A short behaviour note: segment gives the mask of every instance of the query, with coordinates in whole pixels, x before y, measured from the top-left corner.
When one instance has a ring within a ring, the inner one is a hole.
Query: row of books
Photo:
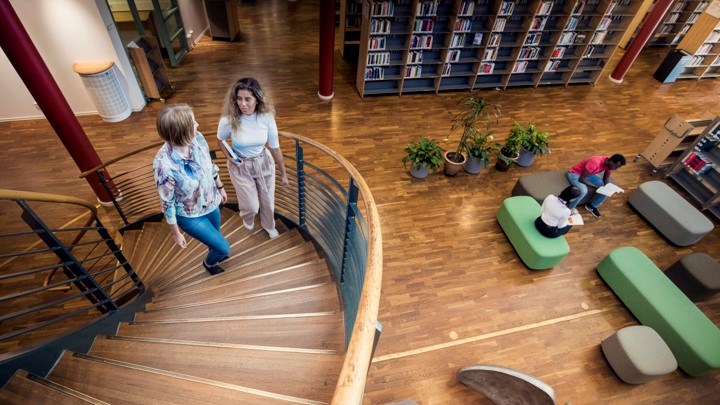
[[[680,13],[673,13],[663,22],[666,23],[670,24],[672,23],[676,23],[680,16]]]
[[[370,34],[390,34],[391,20],[387,19],[372,19],[370,22]]]
[[[590,44],[602,44],[606,36],[607,32],[605,31],[599,31],[601,32],[596,32],[594,33],[592,38],[591,39]]]
[[[563,58],[566,52],[567,48],[565,47],[556,47],[551,54],[550,58]]]
[[[479,74],[491,74],[493,73],[495,64],[490,62],[482,62],[480,66],[478,73]]]
[[[383,1],[381,2],[372,4],[372,16],[394,16],[394,3],[391,1]]]
[[[671,12],[674,13],[679,13],[683,11],[686,5],[686,3],[681,1],[677,3],[676,3],[672,9]]]
[[[443,69],[442,76],[449,76],[451,73],[451,68],[452,66],[453,65],[445,63],[447,64],[444,64]]]
[[[418,3],[416,11],[416,16],[433,16],[437,15],[438,3],[437,1],[422,1]]]
[[[503,1],[500,6],[499,15],[511,15],[514,9],[515,2],[511,1]]]
[[[517,61],[513,67],[512,72],[513,73],[521,73],[525,72],[527,67],[528,63],[527,61]]]
[[[559,42],[560,45],[571,45],[577,42],[579,43],[586,38],[585,34],[579,34],[576,32],[563,32],[560,37]]]
[[[612,18],[608,17],[603,17],[597,27],[597,30],[601,30],[602,31],[607,30],[607,29],[613,21]]]
[[[405,78],[417,78],[421,77],[422,71],[422,66],[420,65],[414,65],[412,66],[407,66],[405,70]]]
[[[689,67],[696,67],[702,65],[704,61],[704,56],[694,55],[690,61],[686,66]]]
[[[410,51],[408,54],[407,59],[407,63],[410,64],[417,64],[422,63],[423,59],[423,52],[421,51]]]
[[[717,30],[717,29],[711,33],[708,37],[706,41],[707,42],[719,42],[720,40],[720,30]]]
[[[595,48],[595,46],[593,45],[591,45],[587,47],[583,53],[583,58],[587,58],[591,56]]]
[[[454,27],[454,31],[465,31],[463,32],[471,31],[472,25],[472,21],[473,20],[460,18],[456,22]]]
[[[570,17],[566,26],[566,30],[572,30],[576,29],[579,21],[579,18],[575,17]]]
[[[540,56],[541,48],[539,47],[523,47],[520,52],[518,57],[521,59],[536,59]]]
[[[384,79],[384,68],[380,67],[368,67],[365,71],[365,80],[380,80]]]
[[[576,1],[571,12],[572,15],[578,15],[582,13],[584,9],[585,5],[585,1]]]
[[[536,45],[540,44],[542,37],[542,32],[536,32],[534,33],[530,33],[527,37],[525,41],[526,46],[527,45]]]
[[[548,72],[553,72],[560,66],[563,61],[559,60],[551,60],[546,64],[545,71]]]
[[[454,49],[456,50],[450,50],[447,55],[446,57],[446,61],[447,63],[458,62],[460,58],[461,54],[460,50]]]
[[[618,4],[618,2],[613,2],[609,4],[608,7],[604,13],[604,15],[609,15],[613,13]]]
[[[434,28],[435,21],[431,19],[418,19],[414,21],[413,32],[432,32]]]
[[[463,47],[465,44],[465,42],[467,34],[463,33],[459,34],[453,34],[451,41],[449,46],[453,48]]]
[[[709,53],[711,52],[713,48],[713,44],[706,44],[708,43],[701,45],[696,52],[696,54],[700,55],[704,55]]]
[[[369,40],[368,49],[371,50],[384,50],[385,48],[386,42],[386,38],[382,36],[377,36],[373,37],[370,37]]]
[[[498,48],[486,48],[482,60],[485,61],[493,61],[497,58]]]
[[[551,1],[542,1],[538,6],[536,13],[538,15],[549,15],[551,11],[553,6],[553,2]]]
[[[683,159],[682,163],[691,171],[698,175],[702,175],[715,167],[713,161],[703,153],[699,151],[692,151]]]
[[[389,65],[390,59],[390,52],[382,52],[378,53],[368,53],[367,58],[367,65],[372,66]]]
[[[473,15],[475,2],[470,0],[466,0],[461,3],[461,6],[459,11],[459,15],[464,16],[469,16]]]
[[[545,27],[547,21],[547,17],[534,17],[532,22],[531,25],[530,30],[543,30]]]
[[[428,49],[432,48],[433,39],[433,35],[412,35],[410,42],[410,48]]]
[[[494,23],[492,31],[499,32],[503,32],[507,21],[505,18],[497,18]]]

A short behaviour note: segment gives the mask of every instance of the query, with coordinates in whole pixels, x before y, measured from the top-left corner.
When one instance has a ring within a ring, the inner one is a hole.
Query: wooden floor
[[[455,381],[457,368],[475,364],[499,364],[533,374],[554,387],[560,404],[708,403],[716,400],[720,387],[720,372],[694,379],[679,371],[639,387],[619,382],[601,355],[599,343],[619,328],[638,323],[594,271],[598,262],[614,248],[630,245],[640,248],[662,269],[690,252],[705,252],[720,260],[720,231],[716,230],[696,244],[685,248],[672,247],[629,208],[626,197],[649,177],[651,167],[641,160],[629,164],[613,175],[625,192],[603,204],[601,220],[585,214],[586,224],[567,235],[572,252],[559,266],[549,271],[531,271],[523,266],[494,218],[496,211],[520,175],[536,171],[566,168],[588,155],[618,152],[632,158],[651,141],[669,115],[696,116],[705,110],[720,115],[720,80],[686,81],[663,85],[651,77],[666,51],[650,49],[642,53],[620,86],[607,81],[610,65],[595,86],[549,87],[478,92],[502,106],[503,116],[496,129],[503,138],[513,120],[532,123],[554,135],[553,152],[528,168],[513,167],[507,174],[493,170],[473,176],[462,173],[455,179],[436,174],[424,180],[412,180],[400,161],[405,146],[422,135],[441,140],[446,148],[454,148],[458,134],[449,135],[450,118],[458,109],[455,103],[468,92],[360,98],[355,90],[353,66],[336,55],[334,101],[318,100],[318,0],[267,0],[241,5],[241,40],[235,43],[204,40],[183,60],[181,67],[168,72],[178,92],[169,101],[193,104],[201,131],[214,134],[226,88],[241,76],[257,77],[275,101],[279,129],[311,137],[340,152],[358,168],[372,189],[382,217],[385,262],[380,317],[384,329],[368,379],[364,402],[371,404],[391,403],[410,398],[422,404],[484,404],[490,401]],[[93,194],[45,120],[0,123],[1,187],[69,194],[93,200]],[[110,124],[93,115],[79,119],[103,160],[155,141],[154,119],[162,104],[155,101],[123,122]],[[698,306],[716,323],[720,325],[720,295]]]

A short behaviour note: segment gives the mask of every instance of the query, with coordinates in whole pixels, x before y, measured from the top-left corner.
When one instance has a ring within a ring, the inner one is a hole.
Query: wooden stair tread
[[[117,336],[156,338],[169,338],[184,340],[255,345],[262,345],[308,349],[319,349],[342,350],[344,346],[344,337],[342,316],[338,313],[320,313],[318,314],[297,314],[258,316],[228,320],[209,318],[198,320],[184,320],[168,322],[134,322],[121,324]]]
[[[182,294],[188,291],[218,285],[259,273],[271,268],[280,268],[277,266],[288,266],[320,258],[311,242],[305,242],[304,244],[297,246],[259,258],[252,261],[245,262],[238,267],[230,268],[228,267],[225,272],[214,277],[210,277],[183,284],[171,289],[160,289],[155,295],[159,300],[168,295]]]
[[[339,303],[335,283],[329,283],[301,289],[296,289],[283,293],[280,299],[277,295],[265,295],[256,297],[232,298],[221,302],[205,304],[200,303],[191,307],[167,308],[136,313],[135,321],[164,320],[201,317],[201,318],[249,315],[270,315],[296,312],[301,313],[338,311]]]
[[[240,385],[265,391],[272,391],[285,395],[323,401],[330,401],[342,365],[343,357],[335,353],[315,353],[249,349],[230,347],[206,346],[192,342],[188,344],[168,343],[160,341],[127,340],[123,339],[108,338],[97,340],[91,351],[92,355],[215,380],[231,384]]]
[[[292,288],[318,284],[332,281],[331,277],[324,259],[319,259],[313,262],[298,264],[270,271],[269,273],[258,274],[206,289],[190,291],[177,297],[167,296],[162,299],[147,304],[146,308],[151,309],[195,303],[202,301],[213,301],[221,299],[277,290],[284,290]]]
[[[84,405],[91,404],[102,405],[108,403],[91,397],[55,383],[45,380],[39,377],[34,377],[37,381],[29,378],[27,372],[19,371],[0,391],[0,404],[18,404],[49,405],[53,404],[72,405]],[[46,381],[46,383],[38,382],[40,381]]]
[[[271,404],[314,403],[300,399],[284,398],[278,395],[271,397],[262,395],[254,390],[243,387],[175,373],[83,355],[66,352],[52,371],[49,379],[76,390],[113,404],[203,404],[213,405],[222,404]]]
[[[135,249],[131,258],[129,258],[131,265],[140,278],[144,280],[144,275],[143,270],[146,264],[145,259],[148,254],[150,247],[155,236],[162,226],[168,226],[163,224],[152,222],[148,223],[145,223]]]

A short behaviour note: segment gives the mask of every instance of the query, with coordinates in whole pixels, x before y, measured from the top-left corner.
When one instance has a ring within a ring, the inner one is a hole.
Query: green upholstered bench
[[[700,376],[720,367],[720,331],[672,281],[647,257],[635,247],[623,247],[613,251],[601,261],[597,268],[599,274],[641,323],[654,329],[665,341],[673,353],[681,369],[693,376]]]
[[[558,264],[570,251],[569,246],[563,236],[555,238],[548,238],[542,235],[535,226],[534,222],[541,212],[541,207],[534,198],[527,196],[514,196],[504,200],[497,214],[497,220],[521,259],[529,269],[539,270],[551,268]]]

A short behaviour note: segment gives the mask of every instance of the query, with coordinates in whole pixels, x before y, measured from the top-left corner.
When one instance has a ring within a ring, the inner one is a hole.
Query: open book
[[[624,191],[623,189],[612,183],[608,183],[601,187],[596,190],[596,192],[607,196],[611,196],[616,193],[623,193]]]
[[[571,225],[575,226],[576,225],[582,225],[585,223],[584,222],[580,214],[572,214],[568,219],[568,224]]]

